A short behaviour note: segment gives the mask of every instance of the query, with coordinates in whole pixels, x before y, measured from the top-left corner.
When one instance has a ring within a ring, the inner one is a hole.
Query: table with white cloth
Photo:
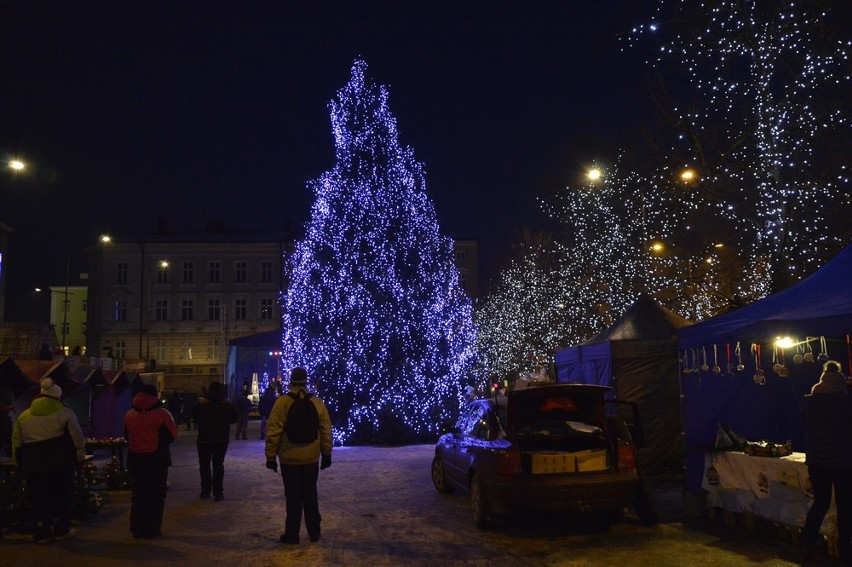
[[[794,453],[781,457],[751,456],[741,452],[708,452],[705,456],[705,467],[702,486],[707,492],[707,508],[719,508],[737,513],[747,513],[785,525],[802,527],[812,502],[813,494],[804,453]],[[825,517],[820,532],[827,536],[836,537],[836,511],[833,499],[831,506]]]

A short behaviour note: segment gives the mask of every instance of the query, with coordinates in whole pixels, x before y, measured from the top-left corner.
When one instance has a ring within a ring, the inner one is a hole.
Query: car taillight
[[[502,476],[515,475],[520,475],[522,471],[521,468],[521,458],[520,451],[516,449],[507,450],[499,452],[497,462],[497,473]]]
[[[619,439],[617,444],[618,464],[619,470],[626,469],[636,468],[636,456],[633,447],[626,441]]]

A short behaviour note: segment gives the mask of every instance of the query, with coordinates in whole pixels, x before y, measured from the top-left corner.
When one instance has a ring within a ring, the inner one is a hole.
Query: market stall
[[[847,376],[852,354],[849,335],[852,331],[852,295],[848,283],[852,277],[852,244],[815,273],[787,289],[742,308],[677,331],[680,360],[686,439],[686,489],[700,489],[708,472],[705,466],[706,451],[713,446],[719,424],[725,424],[746,439],[784,443],[790,440],[795,451],[806,452],[804,428],[800,408],[802,399],[818,379],[823,361],[830,359],[840,361]]]

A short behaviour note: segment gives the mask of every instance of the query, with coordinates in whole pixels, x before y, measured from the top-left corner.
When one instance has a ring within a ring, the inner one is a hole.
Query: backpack
[[[290,392],[286,394],[294,400],[288,411],[284,428],[287,436],[290,442],[296,444],[304,444],[313,442],[318,438],[319,418],[315,405],[310,400],[311,394],[300,391],[297,393]]]

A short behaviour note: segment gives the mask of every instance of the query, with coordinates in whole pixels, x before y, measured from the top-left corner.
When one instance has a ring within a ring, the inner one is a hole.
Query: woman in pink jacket
[[[132,482],[132,491],[130,529],[134,538],[150,539],[160,535],[167,485],[168,468],[171,464],[169,445],[173,442],[177,435],[177,429],[173,417],[162,405],[154,386],[146,385],[133,398],[132,407],[126,414],[124,420],[124,429],[128,444],[128,467]]]

